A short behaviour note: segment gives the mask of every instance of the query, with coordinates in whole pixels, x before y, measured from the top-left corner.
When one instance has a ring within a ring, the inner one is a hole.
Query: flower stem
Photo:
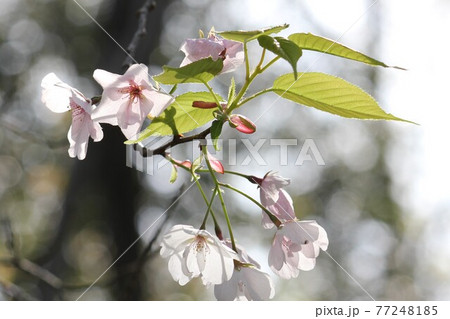
[[[265,55],[265,48],[262,53],[260,61],[251,75],[248,75],[249,71],[247,71],[246,80],[243,86],[232,103],[227,110],[228,115],[235,109],[259,95],[270,91],[270,89],[264,90],[253,96],[252,97],[241,102],[239,101],[242,99],[250,85],[257,76],[263,72],[280,58],[279,55],[270,61],[263,67],[261,67],[264,61]],[[246,46],[244,42],[244,51],[247,58]],[[246,58],[246,62],[248,62],[247,60]]]
[[[243,47],[244,47],[244,55],[246,70],[246,81],[248,81],[250,77],[250,70],[248,54],[247,43],[245,40]]]
[[[212,88],[207,82],[203,81],[203,83],[212,95],[216,103],[218,108],[221,108],[221,105],[219,100],[217,96],[214,92]]]
[[[219,181],[217,179],[207,156],[207,150],[206,145],[201,145],[201,149],[205,157],[206,162],[211,176],[216,187],[218,194],[222,207],[227,224],[231,242],[232,246],[232,249],[237,252],[237,250],[236,246],[232,229],[231,223],[226,207],[222,194]]]
[[[209,213],[211,211],[211,207],[215,197],[217,190],[217,186],[214,190],[210,200],[209,199],[207,210],[201,226],[200,229],[205,229],[206,224]],[[200,188],[201,187],[197,179],[196,181],[198,182],[197,186]],[[216,221],[215,217],[213,217],[215,223],[216,225]],[[200,192],[204,193],[203,190]],[[213,213],[212,216],[214,216],[215,215]],[[205,195],[204,199],[206,197]]]
[[[265,65],[264,67],[260,69],[260,73],[264,72],[267,68],[268,68],[274,63],[280,59],[280,57],[278,56],[274,58]]]
[[[222,232],[215,216],[215,214],[211,207],[214,199],[217,192],[217,187],[214,189],[213,194],[210,201],[209,199],[209,202],[204,191],[198,179],[192,171],[188,168],[174,161],[170,156],[166,156],[166,159],[170,161],[172,164],[182,168],[190,173],[196,184],[207,206],[207,212],[206,210],[205,216],[202,223],[200,227],[200,229],[205,229],[207,218],[209,214],[210,213],[213,219],[215,228],[216,236],[217,234],[219,238],[220,237]],[[201,170],[196,170],[199,171]],[[205,171],[207,170],[202,170]]]
[[[257,97],[263,94],[274,91],[274,89],[273,88],[269,88],[258,92],[248,97],[237,103],[237,107],[239,107],[244,104]]]
[[[250,200],[264,211],[269,217],[274,224],[278,227],[282,224],[281,223],[278,219],[278,218],[273,215],[269,210],[256,200],[247,194],[240,190],[228,184],[220,183],[219,184],[220,186],[228,188],[236,192]]]
[[[258,70],[260,69],[262,64],[263,64],[265,57],[266,50],[264,47],[263,49],[260,60],[257,66],[256,67],[257,71]]]

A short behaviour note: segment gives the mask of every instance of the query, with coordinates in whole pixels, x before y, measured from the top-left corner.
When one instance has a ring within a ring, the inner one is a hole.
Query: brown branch
[[[127,48],[127,52],[130,54],[124,59],[123,68],[126,69],[135,61],[135,57],[136,51],[141,39],[147,34],[147,29],[146,29],[148,13],[153,10],[156,6],[156,1],[152,0],[146,0],[141,8],[137,11],[138,17],[138,26],[136,32],[135,32],[131,41]]]
[[[134,149],[139,151],[143,157],[148,157],[152,156],[157,155],[165,156],[168,149],[174,146],[196,140],[201,140],[205,139],[207,135],[211,133],[211,127],[208,128],[201,132],[192,136],[188,136],[184,137],[174,136],[173,140],[153,150],[150,150],[144,147],[140,148],[137,147],[137,144],[134,145]]]

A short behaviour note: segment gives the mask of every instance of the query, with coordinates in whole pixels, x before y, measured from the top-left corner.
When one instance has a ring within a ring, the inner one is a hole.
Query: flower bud
[[[196,101],[194,101],[192,105],[193,107],[197,108],[206,109],[210,109],[218,107],[216,106],[218,105],[214,102]]]
[[[173,160],[178,166],[182,166],[189,169],[192,167],[192,163],[189,160],[181,161],[174,159]]]
[[[217,172],[221,174],[224,174],[224,168],[221,162],[213,156],[208,152],[207,153],[207,157],[212,169]]]
[[[242,115],[236,114],[234,114],[230,116],[229,124],[240,132],[247,134],[251,134],[255,132],[256,130],[256,125],[251,121],[249,119]]]

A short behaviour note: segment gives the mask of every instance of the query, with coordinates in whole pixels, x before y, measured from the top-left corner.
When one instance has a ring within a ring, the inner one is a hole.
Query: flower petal
[[[96,69],[93,74],[93,77],[103,88],[104,89],[108,87],[118,87],[122,84],[123,86],[129,84],[125,81],[121,80],[121,75],[115,74],[104,70],[98,69]]]
[[[268,300],[274,297],[275,291],[273,283],[269,275],[266,273],[256,268],[252,267],[241,267],[241,271],[246,283],[246,288],[250,297],[250,298],[247,297],[248,300],[256,300],[254,301]]]
[[[167,94],[162,93],[155,90],[149,90],[147,89],[142,91],[144,96],[143,100],[147,100],[150,104],[149,110],[147,112],[144,116],[148,115],[152,118],[158,117],[168,106],[174,102],[174,98],[171,96]]]
[[[168,268],[171,275],[173,279],[183,286],[184,285],[191,280],[191,277],[187,275],[186,274],[183,270],[185,268],[183,264],[184,264],[184,260],[183,260],[181,255],[177,254],[175,254],[170,257],[168,264]]]
[[[232,276],[234,268],[234,264],[233,259],[227,251],[226,249],[229,248],[222,245],[218,246],[214,245],[209,246],[210,249],[208,257],[208,263],[206,263],[202,275],[202,281],[204,285],[215,284],[220,284],[225,281],[229,280]]]
[[[95,110],[92,113],[92,119],[97,122],[103,123],[107,123],[113,125],[118,125],[117,114],[122,104],[126,104],[128,101],[122,101],[116,102],[108,98],[107,96],[103,95],[102,100]]]
[[[187,39],[183,44],[180,49],[186,55],[185,59],[181,63],[180,68],[188,64],[211,56],[216,61],[220,54],[225,48],[221,43],[208,39],[203,38],[201,39]]]
[[[73,97],[83,100],[86,104],[86,98],[78,91],[62,81],[53,73],[49,73],[43,78],[41,83],[42,91],[42,95],[41,100],[52,112],[61,113],[70,110],[70,98]]]

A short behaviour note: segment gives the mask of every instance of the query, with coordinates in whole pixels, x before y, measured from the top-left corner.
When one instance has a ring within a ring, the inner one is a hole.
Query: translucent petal
[[[190,281],[191,277],[187,275],[186,274],[183,270],[183,264],[184,260],[183,260],[181,255],[177,254],[175,254],[170,257],[168,264],[168,268],[170,273],[172,277],[175,281],[179,282],[180,285],[184,285],[188,282]]]
[[[57,113],[61,113],[70,110],[70,98],[74,96],[74,97],[83,101],[86,103],[86,100],[82,94],[78,91],[73,88],[62,81],[53,73],[48,73],[43,79],[41,83],[42,90],[42,94],[41,101],[52,111]]]
[[[207,258],[207,263],[205,263],[205,267],[202,273],[202,278],[203,284],[207,285],[212,284],[219,284],[230,279],[232,275],[234,267],[233,259],[226,250],[219,246],[213,245],[209,245],[210,249]]]
[[[248,291],[248,295],[250,298],[247,297],[248,300],[253,300],[257,301],[266,300],[273,298],[275,291],[274,286],[270,277],[267,273],[253,267],[241,267],[241,271],[243,279],[246,283],[246,288]]]
[[[172,96],[152,90],[144,90],[143,89],[144,99],[150,101],[150,105],[149,110],[146,115],[144,116],[149,115],[153,118],[154,118],[160,115],[168,106],[174,102],[174,98]]]
[[[129,84],[125,81],[121,80],[121,75],[115,74],[104,70],[98,69],[96,69],[93,74],[93,78],[105,89],[109,87],[116,87],[116,88],[122,85],[127,85]]]

